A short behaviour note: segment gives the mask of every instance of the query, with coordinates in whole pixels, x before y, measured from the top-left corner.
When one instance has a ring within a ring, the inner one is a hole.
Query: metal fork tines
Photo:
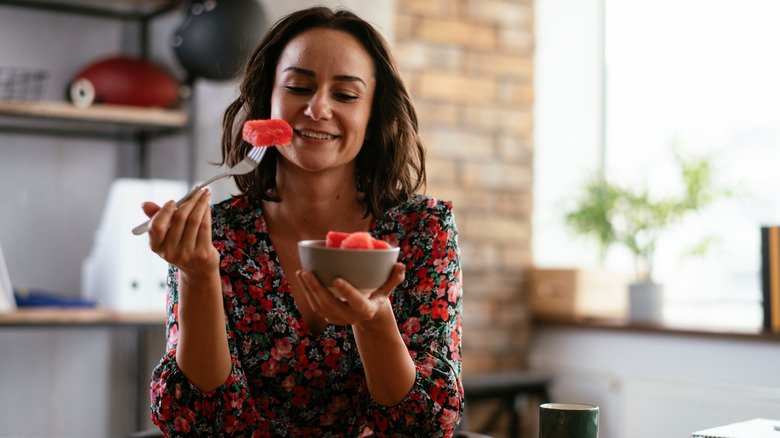
[[[189,199],[199,190],[218,180],[231,176],[249,173],[257,167],[261,161],[268,147],[253,147],[244,159],[233,166],[223,173],[210,178],[194,187],[183,197],[176,202],[176,207],[178,207]],[[132,233],[135,235],[140,235],[149,231],[150,224],[150,220],[147,221],[133,228]]]

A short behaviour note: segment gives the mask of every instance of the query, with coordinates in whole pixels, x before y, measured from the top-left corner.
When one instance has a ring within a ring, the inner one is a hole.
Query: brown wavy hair
[[[425,151],[420,137],[416,112],[385,40],[370,24],[351,12],[323,7],[316,7],[290,13],[271,28],[247,60],[243,73],[239,97],[228,106],[223,117],[222,152],[222,165],[232,165],[243,159],[252,146],[242,139],[242,126],[248,120],[270,118],[271,96],[277,66],[281,53],[290,40],[308,30],[316,28],[334,29],[348,33],[363,45],[374,61],[376,74],[376,86],[366,138],[356,158],[356,182],[368,215],[377,216],[426,186]],[[275,189],[277,150],[270,147],[259,167],[251,173],[235,177],[236,184],[243,194],[271,201],[281,201]]]

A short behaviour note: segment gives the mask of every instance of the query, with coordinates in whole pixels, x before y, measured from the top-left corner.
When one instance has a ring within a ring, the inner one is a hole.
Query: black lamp
[[[185,7],[185,16],[183,21],[174,33],[171,42],[178,60],[190,76],[191,80],[199,77],[216,80],[226,80],[234,78],[242,67],[247,55],[259,41],[266,29],[266,21],[262,8],[256,0],[187,0]]]

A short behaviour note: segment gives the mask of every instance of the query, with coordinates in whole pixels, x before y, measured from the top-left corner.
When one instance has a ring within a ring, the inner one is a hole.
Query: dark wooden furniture
[[[491,427],[503,415],[510,415],[509,436],[515,438],[521,436],[523,402],[533,400],[539,404],[550,402],[549,387],[552,381],[552,376],[528,371],[514,371],[487,374],[463,375],[463,382],[465,397],[465,408],[461,426],[464,429],[482,432]],[[470,406],[485,400],[499,400],[500,404],[483,427],[475,427],[467,422],[466,416]]]

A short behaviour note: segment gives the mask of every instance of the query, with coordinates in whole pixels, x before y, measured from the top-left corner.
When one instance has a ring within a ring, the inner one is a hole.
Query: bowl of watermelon
[[[299,257],[304,270],[313,272],[321,284],[325,286],[338,298],[342,298],[336,288],[332,286],[333,279],[341,278],[347,281],[366,295],[370,294],[387,281],[398,258],[399,249],[382,240],[373,238],[368,232],[357,232],[349,233],[333,231],[327,233],[326,240],[306,240],[298,242]]]

